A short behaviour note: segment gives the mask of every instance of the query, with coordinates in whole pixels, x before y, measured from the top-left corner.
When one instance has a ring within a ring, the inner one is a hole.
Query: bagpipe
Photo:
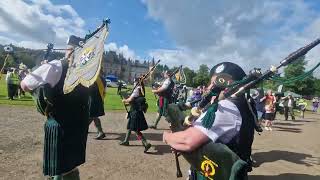
[[[108,34],[108,24],[110,23],[110,19],[105,19],[100,27],[92,33],[83,38],[72,35],[68,38],[67,44],[74,48],[69,48],[59,49],[55,48],[53,43],[47,43],[47,49],[39,49],[42,50],[46,50],[44,57],[42,62],[33,68],[37,68],[41,63],[46,63],[49,59],[50,54],[55,50],[66,51],[70,51],[68,55],[65,59],[69,59],[69,61],[62,61],[63,67],[67,67],[67,72],[66,76],[64,80],[63,89],[63,94],[70,93],[77,85],[81,84],[85,87],[89,88],[93,84],[95,83],[100,73],[102,57],[104,49],[103,48],[104,42]],[[57,92],[51,92],[53,89],[44,85],[37,88],[31,92],[34,100],[36,104],[37,110],[43,115],[48,116],[52,105],[53,98],[54,98],[53,94]]]
[[[241,159],[238,155],[225,145],[223,144],[210,141],[192,152],[181,152],[182,156],[191,164],[191,167],[208,179],[241,179],[242,173],[246,173],[249,164]],[[276,73],[278,69],[292,63],[300,57],[306,54],[310,50],[320,43],[320,39],[317,39],[306,46],[303,47],[290,54],[284,59],[280,63],[277,67],[272,66],[271,68],[264,73],[250,73],[240,82],[236,82],[217,98],[215,99],[225,99],[239,97],[246,93],[250,88],[254,88],[259,83],[271,77]],[[186,116],[184,112],[192,107],[193,104],[198,103],[201,108],[203,108],[211,102],[211,98],[217,93],[211,91],[221,91],[214,88],[209,90],[210,92],[201,99],[193,102],[177,104],[170,104],[168,108],[168,114],[167,119],[171,124],[171,128],[172,132],[183,131],[189,127],[183,125]],[[179,168],[177,165],[177,171],[181,171]]]
[[[134,86],[132,89],[130,94],[132,94],[137,87],[143,85],[144,87],[144,80],[148,78],[155,69],[160,62],[160,60],[158,60],[154,65],[154,66],[149,69],[149,71],[139,77],[138,81]],[[129,112],[127,108],[127,106],[124,102],[123,104],[126,110],[127,114],[129,114]],[[146,104],[145,102],[146,106],[143,111],[146,112],[148,107],[147,102]],[[119,94],[122,101],[124,98],[122,94],[120,92]],[[145,96],[144,93],[143,96]],[[142,99],[141,101],[143,101]],[[142,102],[141,104],[143,104]]]
[[[132,93],[136,87],[142,84],[140,83],[142,82],[150,76],[152,72],[153,72],[160,62],[160,60],[158,60],[154,65],[154,66],[150,68],[148,72],[139,77],[138,83],[136,83],[136,84],[132,90]],[[152,87],[154,86],[158,86],[160,84],[156,83],[154,83],[153,82]]]
[[[185,119],[184,124],[187,125],[191,125],[193,121],[194,121],[203,113],[201,112],[205,112],[210,105],[211,103],[212,97],[215,96],[225,89],[225,85],[223,82],[216,81],[214,87],[210,89],[203,95],[201,99],[195,100],[191,102],[190,101],[190,106],[194,107],[191,110],[190,115],[186,116]],[[262,75],[261,69],[259,68],[254,68],[253,70],[249,71],[249,74],[240,81],[242,82],[234,82],[227,86],[227,88],[231,88],[242,83],[249,82],[256,79]],[[257,117],[254,115],[255,128],[258,133],[259,133],[263,131],[261,127]],[[246,97],[249,101],[249,103],[253,103],[254,99],[248,96]],[[220,96],[214,100],[216,102],[221,99],[224,99],[224,96]],[[250,111],[254,114],[255,114],[251,106],[249,104]],[[197,104],[196,108],[193,104]],[[218,75],[217,80],[219,77]]]
[[[151,87],[153,88],[151,89],[158,89],[160,86],[161,88],[161,86],[165,79],[162,79],[158,82],[156,82],[152,83]],[[176,69],[171,73],[169,75],[170,79],[171,78],[180,71],[180,70],[182,66],[182,64],[180,67]],[[160,82],[162,83],[159,83]]]

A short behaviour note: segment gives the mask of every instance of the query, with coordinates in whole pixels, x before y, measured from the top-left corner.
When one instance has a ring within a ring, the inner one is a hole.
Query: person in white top
[[[120,145],[128,146],[129,144],[129,139],[131,134],[131,130],[135,132],[139,140],[141,140],[144,147],[145,147],[144,151],[145,153],[150,149],[151,145],[151,144],[147,142],[146,138],[143,135],[141,131],[147,130],[149,128],[148,127],[144,114],[147,110],[147,106],[145,96],[145,92],[144,83],[137,78],[135,78],[135,85],[134,83],[135,88],[132,93],[127,99],[123,99],[122,102],[126,104],[130,104],[130,112],[129,110],[128,115],[127,132],[124,141],[120,142]],[[136,87],[136,83],[140,83],[139,84]]]
[[[50,179],[71,179],[75,180],[80,179],[79,172],[77,167],[85,162],[89,117],[89,89],[79,85],[71,92],[67,94],[63,94],[63,87],[64,79],[66,75],[68,67],[68,61],[72,51],[71,49],[66,52],[66,57],[61,60],[54,60],[50,62],[46,62],[30,73],[25,77],[21,83],[21,87],[24,91],[28,91],[30,92],[38,90],[38,88],[43,87],[45,92],[50,92],[50,96],[46,97],[46,112],[44,113],[47,119],[44,126],[44,139],[43,172],[45,176],[49,176]]]
[[[253,141],[254,129],[254,122],[249,110],[247,102],[244,96],[234,99],[226,99],[218,101],[217,108],[215,113],[214,120],[208,113],[209,110],[205,112],[189,127],[186,130],[172,133],[166,130],[163,134],[163,141],[176,150],[186,152],[191,152],[209,142],[219,142],[224,144],[228,144],[232,143],[236,149],[231,149],[238,153],[239,157],[243,160],[249,162],[251,153],[251,146]],[[212,77],[209,87],[206,89],[220,89],[223,94],[225,86],[235,81],[240,81],[245,75],[244,71],[236,64],[228,62],[223,62],[213,67],[211,71]],[[245,113],[241,114],[241,108]],[[217,99],[217,96],[212,97]],[[245,152],[243,154],[238,152]],[[245,134],[241,134],[242,131]]]

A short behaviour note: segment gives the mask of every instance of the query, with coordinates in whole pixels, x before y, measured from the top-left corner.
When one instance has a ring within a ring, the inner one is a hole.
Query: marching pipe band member
[[[243,160],[251,164],[250,156],[251,154],[251,146],[253,141],[254,131],[254,122],[253,114],[249,107],[249,105],[244,95],[239,97],[219,100],[215,106],[209,107],[207,111],[201,114],[199,118],[190,126],[185,130],[173,133],[168,131],[163,132],[163,141],[178,151],[187,152],[191,152],[211,141],[213,142],[225,144]],[[212,98],[218,98],[224,91],[227,85],[233,82],[242,80],[246,75],[242,68],[235,64],[230,62],[224,62],[218,64],[212,68],[210,73],[212,77],[208,89],[217,88],[219,93]],[[205,178],[200,172],[193,170],[191,179],[196,179],[200,177]],[[217,86],[218,83],[222,83],[226,86]],[[244,174],[240,176],[247,177],[247,170]]]
[[[44,115],[46,115],[47,119],[44,125],[44,139],[43,174],[54,180],[68,179],[73,180],[79,180],[80,178],[78,168],[76,167],[86,162],[85,161],[87,136],[88,132],[89,108],[89,90],[81,85],[77,86],[73,91],[67,94],[63,93],[64,80],[66,76],[69,62],[73,51],[74,50],[70,49],[66,51],[66,56],[61,60],[53,60],[50,62],[44,63],[32,72],[27,75],[21,83],[22,90],[30,92],[31,91],[36,92],[40,87],[44,87],[45,94],[48,94],[46,102]]]
[[[124,141],[120,142],[120,145],[128,146],[129,144],[129,140],[132,130],[136,133],[137,138],[142,141],[143,146],[145,147],[144,151],[145,153],[150,149],[151,145],[151,144],[147,142],[146,138],[143,135],[141,131],[147,130],[149,128],[148,127],[144,114],[147,110],[148,106],[146,102],[145,95],[145,89],[143,81],[139,82],[139,78],[135,78],[134,83],[135,81],[134,87],[135,85],[136,87],[133,91],[129,98],[125,99],[122,100],[123,103],[131,105],[130,110],[128,114],[127,132]],[[136,84],[137,83],[140,83],[137,87]]]
[[[163,75],[165,79],[163,83],[159,88],[155,89],[154,89],[151,91],[159,96],[157,104],[158,106],[158,115],[154,125],[151,125],[150,128],[155,129],[157,129],[157,126],[162,116],[166,117],[167,115],[167,109],[169,104],[172,103],[173,99],[172,97],[173,93],[174,83],[170,76],[171,72],[169,71],[165,71],[163,74]]]

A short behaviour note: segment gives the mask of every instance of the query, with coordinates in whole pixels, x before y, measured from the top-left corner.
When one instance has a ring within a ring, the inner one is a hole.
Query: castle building
[[[103,67],[104,69],[105,75],[112,75],[116,76],[120,80],[124,80],[124,81],[132,83],[134,79],[135,78],[140,76],[144,74],[155,64],[154,59],[151,61],[145,61],[141,62],[138,60],[133,60],[124,58],[122,54],[117,54],[116,52],[112,51],[106,51],[104,55]]]

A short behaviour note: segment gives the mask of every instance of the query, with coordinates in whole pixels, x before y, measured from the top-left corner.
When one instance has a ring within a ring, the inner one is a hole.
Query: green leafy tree
[[[171,69],[166,65],[163,66],[163,71],[166,71]]]
[[[21,62],[27,66],[28,68],[32,68],[42,60],[43,60],[44,57],[46,52],[42,50],[35,50],[19,47],[18,47],[11,45],[13,47],[14,51],[14,55],[15,59],[13,59],[11,55],[5,67],[7,68],[10,67],[18,67],[18,63],[22,63]],[[60,59],[65,56],[63,52],[57,52],[55,51],[50,54],[48,59],[51,60],[56,59]],[[4,50],[4,45],[0,45],[0,66],[2,67],[5,58],[7,53]]]
[[[209,69],[207,65],[203,64],[201,65],[200,65],[199,69],[196,75],[193,79],[194,86],[198,86],[207,85],[210,79],[209,74]]]
[[[315,79],[314,83],[315,89],[315,95],[319,97],[320,95],[320,79]]]
[[[313,76],[312,75],[308,77],[303,79],[292,82],[284,86],[286,90],[289,90],[302,95],[311,95],[315,93],[315,80]],[[306,63],[305,58],[304,56],[300,58],[295,62],[287,66],[284,70],[285,74],[284,75],[284,80],[296,77],[301,75],[305,73],[305,67]]]
[[[157,81],[163,78],[162,73],[164,70],[164,65],[158,64],[153,73],[153,77],[154,81]]]
[[[192,70],[187,67],[184,67],[183,70],[185,74],[186,78],[186,86],[193,87],[194,87],[193,79],[196,75],[196,73]]]

